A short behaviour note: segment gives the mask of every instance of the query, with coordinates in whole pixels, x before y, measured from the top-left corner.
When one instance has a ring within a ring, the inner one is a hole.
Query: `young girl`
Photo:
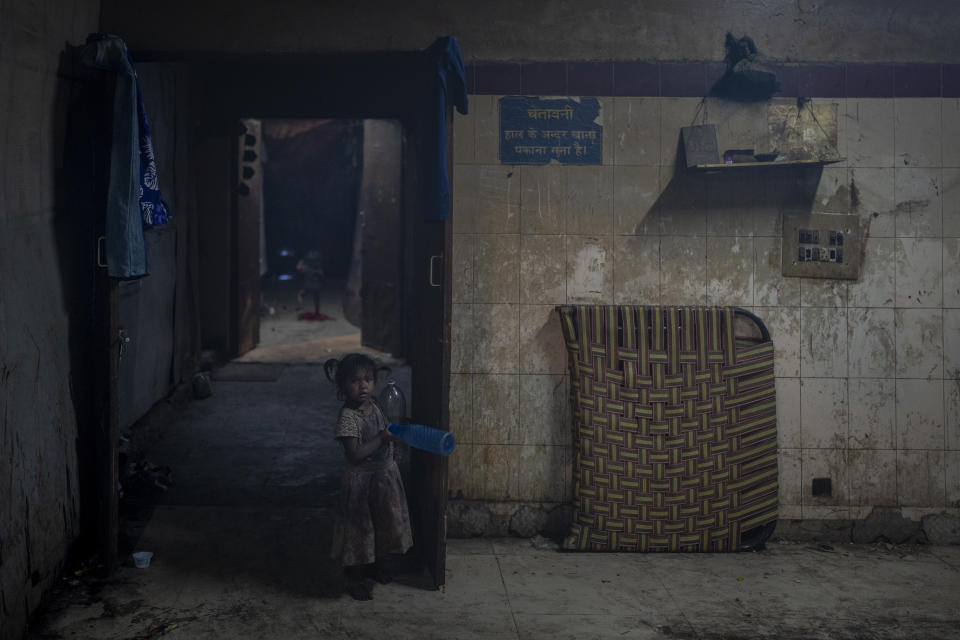
[[[399,470],[394,459],[394,442],[398,439],[387,430],[388,423],[373,397],[377,364],[364,354],[350,354],[339,360],[329,359],[324,366],[327,377],[336,384],[339,399],[345,399],[333,435],[341,444],[349,465],[342,480],[333,538],[331,557],[340,561],[345,570],[348,593],[357,600],[372,599],[372,579],[385,584],[390,581],[390,576],[378,561],[387,554],[403,554],[412,546],[412,536],[406,498]]]
[[[314,316],[303,319],[316,319],[320,314],[320,294],[323,289],[323,280],[324,272],[322,266],[322,256],[319,250],[312,249],[307,251],[304,257],[298,261],[297,270],[304,274],[303,287],[298,293],[298,303],[303,305],[303,297],[304,293],[311,293],[314,305]]]

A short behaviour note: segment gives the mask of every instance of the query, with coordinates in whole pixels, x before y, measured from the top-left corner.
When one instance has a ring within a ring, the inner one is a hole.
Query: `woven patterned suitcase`
[[[772,343],[763,322],[746,311],[730,308],[577,305],[558,307],[569,358],[570,386],[576,453],[574,518],[564,548],[600,551],[733,551],[760,547],[772,532],[777,516],[778,473],[775,387]]]

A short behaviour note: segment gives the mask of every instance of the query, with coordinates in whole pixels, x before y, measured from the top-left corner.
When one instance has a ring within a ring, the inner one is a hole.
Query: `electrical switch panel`
[[[855,215],[818,213],[814,214],[785,214],[783,222],[782,257],[782,272],[784,276],[844,279],[857,279],[859,275],[861,238],[859,228],[859,218]]]

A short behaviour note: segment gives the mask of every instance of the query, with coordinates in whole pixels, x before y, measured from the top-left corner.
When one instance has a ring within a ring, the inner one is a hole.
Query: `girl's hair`
[[[376,378],[379,369],[376,361],[364,354],[358,353],[351,353],[339,360],[333,358],[326,361],[324,365],[324,371],[327,378],[336,385],[338,399],[344,399],[347,381],[358,371],[369,371]]]

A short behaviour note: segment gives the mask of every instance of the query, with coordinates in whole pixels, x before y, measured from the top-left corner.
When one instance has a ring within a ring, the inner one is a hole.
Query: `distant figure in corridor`
[[[395,457],[398,451],[394,444],[398,439],[387,430],[388,423],[374,398],[377,364],[364,354],[349,354],[340,360],[330,359],[324,365],[325,374],[337,387],[338,399],[344,400],[333,434],[340,443],[350,465],[342,479],[333,535],[331,557],[343,565],[349,594],[357,600],[371,600],[374,580],[384,585],[393,579],[382,562],[387,554],[404,554],[412,545],[412,536],[405,492]]]
[[[314,306],[313,316],[320,316],[319,306],[320,294],[322,289],[324,273],[322,263],[322,256],[320,251],[316,249],[312,249],[306,252],[305,256],[298,261],[297,270],[304,275],[303,287],[298,294],[298,302],[303,305],[303,298],[304,294],[312,294]]]

